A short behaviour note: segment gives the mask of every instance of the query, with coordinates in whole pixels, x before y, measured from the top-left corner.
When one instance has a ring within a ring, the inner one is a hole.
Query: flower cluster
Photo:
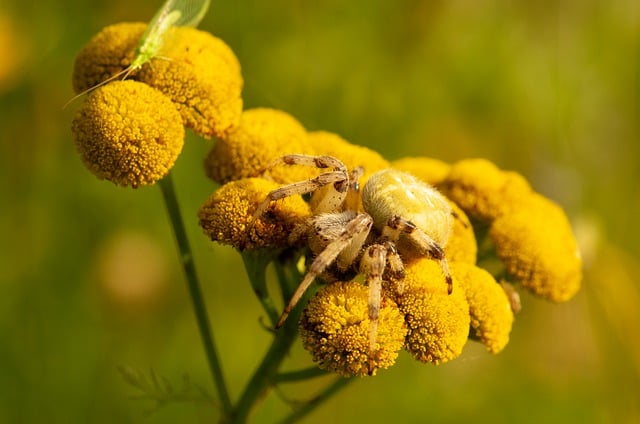
[[[90,92],[75,117],[72,127],[77,149],[88,168],[97,176],[111,181],[119,185],[135,187],[153,184],[168,173],[181,151],[184,141],[185,127],[204,137],[223,136],[232,130],[238,123],[242,109],[241,91],[243,82],[238,61],[233,52],[224,42],[208,33],[188,27],[175,27],[168,30],[163,43],[156,55],[138,69],[130,67],[136,55],[136,49],[148,25],[142,23],[121,23],[106,27],[91,39],[76,57],[72,80],[74,91],[79,94]]]
[[[256,249],[291,249],[306,255],[308,264],[318,253],[318,234],[308,234],[309,222],[318,222],[314,202],[321,187],[309,198],[293,193],[269,205],[266,213],[255,217],[255,211],[275,188],[316,178],[323,169],[274,161],[287,152],[317,157],[326,155],[340,159],[349,169],[363,168],[361,185],[376,171],[392,168],[409,173],[440,190],[449,200],[454,220],[444,253],[450,264],[453,290],[449,295],[438,262],[414,249],[401,249],[401,260],[404,265],[404,276],[384,273],[375,337],[375,349],[371,349],[370,295],[366,284],[327,272],[319,277],[326,282],[307,303],[300,318],[299,328],[303,344],[319,367],[345,376],[366,375],[392,365],[403,348],[419,361],[437,364],[459,357],[468,339],[482,342],[490,353],[499,353],[507,345],[514,318],[513,294],[503,288],[506,281],[499,282],[477,262],[478,244],[476,229],[489,227],[488,236],[494,243],[494,255],[504,263],[505,278],[551,301],[566,301],[574,295],[580,284],[581,264],[569,222],[561,209],[534,191],[521,175],[501,170],[486,160],[464,160],[451,164],[429,158],[406,158],[390,163],[373,150],[352,144],[335,134],[322,131],[308,132],[289,114],[274,109],[259,108],[244,111],[238,126],[215,145],[205,162],[206,174],[222,185],[202,206],[199,214],[201,226],[211,240],[230,245],[241,251]]]

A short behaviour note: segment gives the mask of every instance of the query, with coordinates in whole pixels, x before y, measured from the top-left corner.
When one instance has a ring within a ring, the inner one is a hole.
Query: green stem
[[[277,384],[282,383],[291,383],[309,379],[314,378],[325,376],[329,374],[328,371],[318,368],[318,366],[314,366],[299,370],[280,373],[274,376],[273,382]]]
[[[295,308],[283,326],[275,331],[275,335],[271,345],[249,382],[248,382],[242,395],[231,414],[231,423],[245,423],[251,411],[259,399],[263,398],[274,382],[275,376],[282,362],[288,353],[297,335],[298,321],[302,308]],[[277,262],[275,263],[280,285],[285,290],[300,281],[300,275],[295,269],[295,264],[291,264],[283,270]],[[256,273],[248,268],[247,272],[250,277]]]
[[[160,180],[160,185],[173,230],[185,275],[196,318],[197,323],[209,366],[221,404],[223,416],[227,416],[232,408],[231,402],[227,387],[225,382],[212,331],[209,323],[208,316],[197,275],[192,252],[190,247],[178,204],[170,172],[166,177]]]
[[[276,256],[272,253],[267,251],[259,250],[257,251],[246,251],[241,254],[244,264],[247,273],[255,295],[261,303],[270,320],[271,325],[275,326],[279,318],[279,314],[267,290],[266,275],[266,269],[271,260]]]

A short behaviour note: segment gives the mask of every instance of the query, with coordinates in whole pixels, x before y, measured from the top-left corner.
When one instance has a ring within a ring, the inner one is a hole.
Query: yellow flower
[[[469,309],[463,291],[454,275],[452,295],[447,295],[447,287],[440,265],[434,260],[423,258],[411,262],[406,268],[406,276],[404,280],[404,292],[401,297],[400,304],[400,310],[404,314],[408,329],[405,345],[405,349],[416,359],[422,362],[430,362],[437,364],[449,361],[459,356],[468,338],[470,322]]]
[[[119,23],[105,27],[88,42],[78,54],[75,60],[72,78],[73,89],[78,94],[96,86],[125,69],[133,60],[138,43],[148,24],[137,22],[139,23]]]
[[[238,125],[242,111],[242,102],[241,93],[243,81],[238,60],[232,50],[220,39],[207,32],[188,27],[177,27],[170,29],[165,38],[165,42],[158,53],[158,57],[150,65],[142,68],[135,78],[160,90],[174,102],[183,117],[186,126],[204,137],[223,137],[234,127]]]
[[[477,255],[477,243],[473,227],[469,219],[462,209],[453,202],[449,201],[451,207],[455,217],[449,238],[444,248],[446,258],[450,261],[464,262],[471,264],[475,264]]]
[[[199,209],[198,215],[200,225],[211,240],[230,245],[240,250],[262,248],[275,248],[286,247],[290,245],[289,236],[297,225],[301,224],[310,213],[309,207],[300,196],[291,196],[273,203],[271,208],[259,218],[252,220],[252,215],[258,204],[264,200],[269,192],[278,187],[276,183],[259,178],[250,178],[230,182],[221,187],[212,194]]]
[[[492,163],[483,159],[467,159],[456,162],[452,166],[450,172],[445,179],[439,185],[445,195],[457,204],[473,219],[478,219],[482,221],[490,221],[499,216],[504,215],[517,208],[520,201],[531,193],[531,188],[527,181],[520,175],[514,172],[500,170]]]
[[[278,166],[265,172],[267,167],[276,159],[286,154],[314,154],[308,140],[306,131],[302,125],[290,115],[281,111],[265,108],[248,109],[242,113],[239,125],[225,137],[215,144],[205,161],[205,170],[208,176],[221,184],[242,178],[259,176],[265,171],[264,177],[270,176],[274,181],[281,183],[287,183],[309,179],[319,171],[306,167],[296,166]]]
[[[111,181],[119,185],[135,187],[152,184],[166,175],[170,170],[181,151],[184,140],[184,129],[181,118],[175,107],[168,98],[158,91],[142,83],[133,81],[116,81],[100,87],[91,93],[77,113],[72,124],[72,131],[76,142],[76,146],[86,166],[97,176]]]
[[[426,183],[433,185],[438,185],[443,181],[450,171],[451,167],[452,166],[440,160],[426,157],[406,157],[392,162],[391,166],[396,169],[403,171],[408,172]]]
[[[304,310],[300,320],[299,328],[303,345],[310,353],[320,368],[334,372],[344,376],[368,375],[369,370],[370,348],[369,344],[370,326],[368,315],[368,288],[360,283],[352,282],[335,282],[321,288],[309,302]],[[403,317],[395,303],[383,296],[379,316],[376,338],[376,349],[373,361],[374,370],[387,368],[394,364],[398,354],[403,345],[406,331]]]
[[[339,159],[351,170],[357,167],[362,167],[364,170],[364,174],[360,184],[364,184],[369,176],[377,171],[390,167],[390,163],[377,152],[365,147],[352,144],[336,134],[324,131],[315,131],[307,133],[313,149],[317,155],[326,155],[335,157]]]
[[[461,263],[451,263],[451,272],[457,279],[464,290],[466,299],[469,305],[471,336],[480,340],[491,353],[497,354],[505,347],[509,340],[509,336],[514,318],[509,298],[503,289],[488,272],[471,264]]]
[[[537,295],[555,302],[568,301],[579,289],[582,276],[582,263],[576,242],[569,222],[564,212],[558,205],[538,194],[530,194],[520,208],[496,219],[491,226],[489,233],[495,244],[497,256],[504,262],[507,272],[524,286]]]

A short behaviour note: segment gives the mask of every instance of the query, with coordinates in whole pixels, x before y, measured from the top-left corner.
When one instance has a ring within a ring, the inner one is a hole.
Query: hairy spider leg
[[[342,252],[348,248],[359,251],[371,228],[373,221],[371,217],[365,213],[356,215],[351,221],[350,220],[335,240],[331,241],[322,252],[319,253],[311,264],[307,273],[300,284],[285,308],[276,325],[276,328],[280,328],[284,323],[292,310],[317,276],[321,274],[338,256]]]
[[[438,261],[442,269],[447,285],[447,290],[448,294],[452,294],[453,286],[452,279],[446,257],[443,248],[437,243],[427,234],[411,222],[399,216],[393,215],[388,221],[382,232],[383,236],[395,242],[399,240],[401,234],[405,235],[419,248],[434,259]]]
[[[377,350],[376,345],[378,322],[381,303],[382,277],[386,266],[387,250],[385,246],[379,244],[375,244],[368,247],[363,254],[360,264],[360,272],[366,275],[366,283],[369,287],[368,302],[369,332],[369,349],[368,374],[371,375],[375,372],[374,364],[375,354]]]

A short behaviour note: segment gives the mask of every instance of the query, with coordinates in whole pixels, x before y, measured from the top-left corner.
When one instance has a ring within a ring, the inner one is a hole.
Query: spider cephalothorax
[[[273,162],[271,166],[286,164],[310,166],[329,170],[314,178],[285,185],[271,192],[255,211],[254,218],[260,217],[273,201],[294,195],[313,193],[311,201],[312,216],[301,230],[306,237],[307,243],[314,256],[305,276],[280,317],[276,327],[281,326],[312,282],[329,268],[340,278],[353,277],[353,269],[364,275],[369,288],[370,358],[374,356],[383,278],[390,278],[399,282],[398,293],[402,293],[402,280],[404,275],[403,254],[411,256],[428,256],[440,262],[449,294],[452,290],[452,281],[443,249],[449,237],[453,221],[453,214],[448,202],[437,190],[407,173],[389,168],[377,172],[371,175],[360,193],[357,181],[363,170],[358,168],[350,172],[339,159],[329,156],[286,155]]]

